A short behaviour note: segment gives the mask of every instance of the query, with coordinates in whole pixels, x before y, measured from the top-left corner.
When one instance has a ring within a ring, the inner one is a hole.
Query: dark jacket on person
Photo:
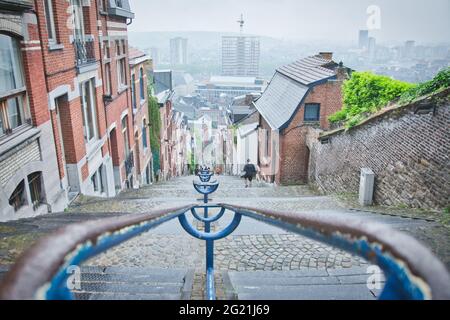
[[[245,172],[245,176],[243,177],[255,177],[257,172],[256,167],[252,164],[246,164],[244,167],[243,171]]]

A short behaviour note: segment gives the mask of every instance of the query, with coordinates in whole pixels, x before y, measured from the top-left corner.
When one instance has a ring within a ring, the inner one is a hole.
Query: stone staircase
[[[81,268],[81,288],[73,290],[74,295],[76,300],[190,300],[192,293],[194,274],[194,270],[183,269],[142,268],[85,266]],[[0,266],[0,282],[8,270],[8,266]]]
[[[103,267],[87,266],[82,268],[81,279],[81,289],[73,291],[77,300],[189,300],[191,296],[194,272],[193,270],[183,269],[161,269],[118,267]]]
[[[354,267],[347,269],[324,269],[296,271],[281,271],[229,272],[228,275],[230,284],[238,300],[375,300],[380,294],[382,290],[369,290],[367,286],[367,281],[369,276],[366,272],[366,268]],[[381,288],[384,287],[385,280],[382,276],[382,281]]]

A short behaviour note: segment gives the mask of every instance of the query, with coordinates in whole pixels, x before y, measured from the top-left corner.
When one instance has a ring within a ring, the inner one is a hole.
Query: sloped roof
[[[278,68],[271,82],[261,97],[255,103],[257,110],[274,130],[283,129],[289,124],[298,108],[308,93],[309,89],[322,82],[336,77],[335,69],[338,65],[332,60],[326,59],[321,55],[314,55]]]
[[[172,93],[170,90],[166,90],[166,91],[161,92],[156,95],[156,98],[159,104],[164,104],[169,100]]]
[[[278,72],[276,72],[270,84],[259,100],[254,103],[259,112],[274,130],[281,128],[289,122],[300,104],[308,92],[309,87],[291,79],[284,75]]]
[[[290,64],[284,66],[277,69],[278,72],[288,77],[305,85],[310,85],[316,82],[324,80],[329,78],[335,76],[335,72],[332,70],[324,66],[336,64],[332,60],[324,59],[321,55],[316,55],[302,59]]]
[[[259,124],[258,122],[254,122],[256,123],[247,124],[240,127],[238,129],[239,134],[241,138],[243,138],[254,131],[258,128]]]
[[[133,66],[137,64],[141,63],[145,61],[150,60],[150,56],[147,55],[143,52],[136,48],[129,46],[128,52],[129,62],[130,65]]]

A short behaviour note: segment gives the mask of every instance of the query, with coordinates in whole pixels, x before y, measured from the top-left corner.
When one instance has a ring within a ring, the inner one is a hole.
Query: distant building
[[[197,85],[196,93],[203,97],[212,103],[220,103],[225,105],[229,105],[235,97],[252,93],[262,93],[267,85],[267,84],[264,80],[253,77],[241,77],[219,76],[213,76],[209,81],[202,84]]]
[[[415,41],[409,40],[411,41],[406,41],[405,44],[403,54],[404,58],[410,59],[414,57],[415,45]]]
[[[160,52],[158,48],[154,47],[147,49],[146,52],[150,57],[152,59],[153,65],[156,69],[160,62]]]
[[[359,33],[359,48],[362,49],[366,49],[366,51],[369,47],[369,31],[367,30],[360,30]]]
[[[234,124],[242,120],[248,116],[255,111],[254,102],[261,97],[261,93],[250,93],[250,94],[239,96],[234,98],[232,102],[228,108],[229,117],[230,121]]]
[[[259,76],[260,46],[260,41],[259,37],[249,36],[222,36],[222,76],[249,77],[255,77]]]
[[[369,37],[368,51],[370,60],[372,60],[372,61],[376,59],[376,53],[377,49],[376,42],[376,38],[372,37]]]
[[[188,62],[187,55],[187,51],[188,39],[179,37],[170,40],[170,61],[172,66],[181,65],[186,65]]]

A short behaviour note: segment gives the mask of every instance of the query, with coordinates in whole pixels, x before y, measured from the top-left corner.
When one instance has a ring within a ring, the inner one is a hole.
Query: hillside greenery
[[[367,115],[378,111],[391,101],[397,99],[403,94],[414,87],[414,85],[404,82],[392,79],[386,76],[377,75],[370,72],[354,72],[349,80],[345,81],[343,87],[343,109],[329,117],[330,123],[342,122],[348,127],[352,127],[361,121]]]
[[[399,101],[401,104],[408,103],[422,96],[428,95],[446,88],[450,87],[450,67],[449,67],[439,72],[431,81],[422,83],[414,87],[406,92],[400,97]]]
[[[433,93],[450,86],[450,67],[438,73],[433,80],[417,85],[395,80],[386,76],[377,75],[370,72],[354,72],[349,80],[345,81],[343,88],[343,109],[334,114],[329,117],[330,123],[342,123],[346,128],[350,128],[356,125],[369,116],[377,112],[386,106],[391,102],[398,102],[402,104],[408,103],[419,97]]]

